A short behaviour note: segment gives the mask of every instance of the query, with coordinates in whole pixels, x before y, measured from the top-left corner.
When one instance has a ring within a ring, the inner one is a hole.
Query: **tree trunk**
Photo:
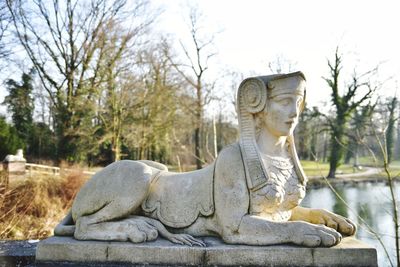
[[[325,163],[327,159],[328,142],[328,138],[326,137],[326,133],[324,133],[323,138],[324,138],[323,153],[323,162]]]
[[[338,116],[337,122],[332,133],[331,138],[331,145],[330,164],[330,168],[328,176],[328,178],[335,178],[336,171],[338,166],[340,165],[340,160],[342,159],[344,150],[343,148],[344,140],[344,130],[346,122],[346,120],[345,116]]]
[[[215,117],[214,115],[212,122],[213,124],[213,140],[214,158],[216,159],[218,155],[217,144],[217,133]]]
[[[67,110],[68,109],[64,106],[61,108],[59,108],[55,115],[55,120],[57,143],[57,161],[60,162],[64,159],[71,162],[74,156],[73,146],[72,148],[73,141],[70,134],[71,130],[71,116]],[[59,105],[63,105],[60,104],[62,100],[59,100]]]
[[[196,167],[197,169],[201,169],[202,167],[201,157],[201,153],[200,146],[201,146],[200,139],[200,128],[198,127],[196,127],[195,132],[195,151],[196,163]]]
[[[318,144],[318,133],[317,131],[313,131],[312,134],[310,146],[310,151],[311,152],[307,153],[307,158],[305,159],[314,160],[319,160],[319,154],[317,150]]]
[[[358,143],[355,144],[354,153],[354,165],[352,166],[356,167],[359,167],[359,147]]]
[[[395,148],[395,156],[397,160],[400,159],[400,119],[397,122],[397,136]],[[400,118],[400,109],[399,110],[398,118]]]
[[[197,101],[196,119],[195,138],[195,148],[196,164],[196,168],[201,170],[202,166],[201,153],[201,135],[202,117],[203,107],[202,100],[203,102],[202,89],[201,76],[200,74],[197,78],[196,91],[197,97],[196,101]]]
[[[112,158],[113,162],[118,161],[119,161],[121,156],[120,145],[119,138],[115,138],[115,140],[113,140],[112,149]]]
[[[328,175],[327,179],[328,178],[335,178],[337,166],[339,158],[338,159],[339,152],[338,154],[337,148],[336,150],[332,144],[331,148],[332,147],[330,162],[330,167]],[[335,140],[331,140],[334,142],[335,142]]]
[[[346,152],[344,163],[347,164],[349,164],[351,160],[354,156],[354,152],[353,151],[355,146],[354,142],[356,141],[352,140],[351,143],[348,144],[348,148]]]

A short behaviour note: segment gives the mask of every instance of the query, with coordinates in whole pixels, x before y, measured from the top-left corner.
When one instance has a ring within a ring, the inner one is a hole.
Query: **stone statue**
[[[22,162],[26,162],[26,160],[23,155],[23,150],[21,149],[17,149],[17,151],[16,155],[10,155],[12,154],[7,155],[3,161],[4,162],[13,162],[17,161]]]
[[[306,179],[295,150],[293,132],[298,122],[299,115],[304,106],[306,93],[304,74],[300,72],[295,73],[271,75],[245,79],[239,87],[237,97],[240,133],[239,142],[224,148],[214,162],[203,169],[185,173],[169,172],[165,165],[151,161],[137,161],[123,160],[111,164],[94,175],[81,189],[73,203],[71,212],[55,229],[55,235],[72,235],[79,240],[130,241],[135,243],[155,240],[159,234],[173,243],[204,246],[204,242],[194,237],[207,236],[219,236],[228,244],[264,245],[290,243],[311,247],[336,245],[341,241],[342,235],[354,235],[356,226],[348,219],[325,210],[304,208],[299,205],[305,194]]]

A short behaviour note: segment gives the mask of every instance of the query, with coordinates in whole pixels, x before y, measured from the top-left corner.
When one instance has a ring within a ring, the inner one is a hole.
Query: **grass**
[[[327,175],[329,171],[329,163],[324,163],[312,161],[305,160],[301,160],[302,166],[305,172],[308,177],[321,177],[321,175]],[[382,169],[380,173],[371,175],[371,177],[362,176],[361,179],[368,178],[377,178],[383,180],[387,180],[387,175],[384,171],[382,165],[377,164],[373,163],[372,158],[361,158],[360,163],[361,166],[369,166],[378,168]],[[400,179],[400,161],[394,161],[390,164],[389,171],[393,179]],[[348,164],[342,164],[338,169],[337,174],[348,174],[353,173],[362,172],[365,170],[360,170],[354,169],[352,165]],[[354,177],[355,178],[357,179],[359,177]]]
[[[325,163],[307,160],[301,160],[301,164],[307,176],[311,176],[309,177],[316,176],[327,175],[329,171],[329,163]],[[348,164],[344,164],[338,167],[337,174],[347,174],[357,172],[359,172],[359,170],[355,169],[352,165]]]
[[[371,166],[379,168],[383,168],[383,162],[381,159],[377,159],[378,162],[376,162],[370,157],[361,157],[360,160],[360,164],[362,165]],[[389,171],[392,177],[396,179],[399,178],[400,178],[400,160],[395,160],[391,162],[389,166]],[[387,178],[387,174],[382,170],[383,171],[377,175],[381,178]]]
[[[393,179],[399,179],[400,177],[400,165],[398,165],[390,164],[389,169],[390,174]],[[387,174],[382,170],[383,171],[379,173],[379,177],[386,178],[387,180]]]
[[[0,239],[24,240],[25,239],[42,239],[52,235],[54,228],[57,224],[67,213],[78,190],[82,186],[86,179],[80,172],[72,173],[65,177],[42,175],[38,175],[34,177],[17,182],[11,181],[8,186],[0,186],[1,191],[0,194]],[[4,174],[3,177],[0,181],[4,181]]]

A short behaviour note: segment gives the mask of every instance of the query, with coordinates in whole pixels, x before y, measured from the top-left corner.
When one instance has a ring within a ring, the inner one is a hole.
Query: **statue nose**
[[[298,116],[299,112],[297,108],[296,107],[291,109],[289,114],[289,118],[296,118]]]

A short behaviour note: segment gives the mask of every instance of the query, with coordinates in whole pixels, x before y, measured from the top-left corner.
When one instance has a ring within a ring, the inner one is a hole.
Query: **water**
[[[314,189],[310,189],[302,203],[302,206],[314,208],[323,208],[344,216],[350,218],[353,222],[357,223],[358,229],[356,237],[378,249],[378,262],[379,266],[391,266],[382,247],[376,238],[368,232],[367,228],[363,225],[357,215],[361,217],[378,233],[386,247],[394,264],[396,264],[395,256],[396,252],[395,250],[394,225],[392,213],[392,207],[390,197],[390,191],[388,186],[384,183],[359,183],[355,185],[338,185],[334,186],[335,189],[348,204],[349,208],[335,195],[329,187]],[[400,184],[398,181],[395,185],[397,202],[400,206]]]

